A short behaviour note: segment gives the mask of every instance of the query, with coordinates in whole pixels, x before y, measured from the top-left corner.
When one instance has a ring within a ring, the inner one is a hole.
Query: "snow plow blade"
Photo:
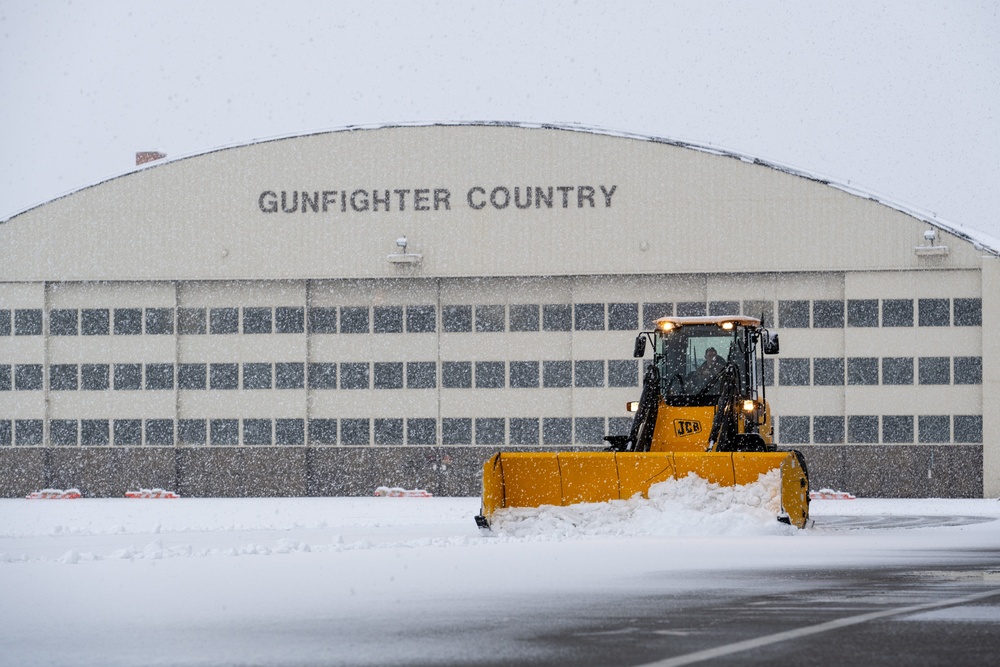
[[[484,463],[481,516],[476,517],[478,526],[487,527],[495,511],[502,508],[523,507],[558,506],[632,498],[636,494],[646,496],[651,485],[671,479],[680,479],[692,473],[720,486],[744,485],[757,481],[761,474],[780,468],[781,513],[776,519],[800,528],[807,524],[809,497],[808,478],[799,452],[783,452],[575,452],[497,453]]]

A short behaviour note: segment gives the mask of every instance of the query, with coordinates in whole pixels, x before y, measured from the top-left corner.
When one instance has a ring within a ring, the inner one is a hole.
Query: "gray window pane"
[[[943,443],[950,442],[950,418],[946,415],[934,416],[920,415],[918,418],[918,441],[922,443]]]
[[[309,422],[309,440],[310,444],[323,445],[337,445],[337,419],[311,419]]]
[[[0,420],[0,446],[9,446],[13,444],[13,433],[11,420],[5,419]]]
[[[16,390],[41,390],[43,387],[43,379],[42,366],[39,364],[22,364],[14,366],[14,386]]]
[[[546,445],[553,445],[570,444],[571,440],[572,420],[569,418],[545,418],[543,421],[543,443]]]
[[[272,309],[268,307],[247,307],[243,309],[243,334],[271,334],[273,329],[272,318]]]
[[[300,389],[304,388],[305,378],[305,367],[303,363],[297,362],[283,362],[279,363],[275,363],[275,389]]]
[[[919,326],[949,326],[951,318],[950,299],[918,299],[918,322]]]
[[[510,369],[510,388],[537,388],[539,385],[539,362],[535,361],[512,361],[509,363]]]
[[[778,421],[779,429],[779,439],[781,444],[806,444],[810,442],[810,420],[808,416],[781,416]]]
[[[476,388],[505,388],[505,364],[501,361],[485,361],[475,363],[475,376]]]
[[[26,420],[14,420],[14,436],[15,444],[19,446],[34,446],[41,445],[43,441],[43,420],[31,419]]]
[[[178,364],[178,388],[190,390],[205,390],[207,382],[207,370],[205,364],[195,363]]]
[[[369,363],[365,362],[352,362],[350,363],[342,363],[340,367],[340,379],[341,389],[370,389]]]
[[[506,330],[505,313],[505,307],[502,305],[478,305],[475,309],[475,324],[477,332],[502,332]]]
[[[0,309],[0,336],[7,336],[11,335],[11,314],[10,310]]]
[[[140,419],[122,419],[113,421],[114,441],[115,446],[137,446],[141,445],[142,439],[142,424]]]
[[[618,331],[633,331],[638,329],[638,303],[610,303],[608,306],[608,326],[609,330]]]
[[[813,384],[821,386],[835,386],[844,384],[844,360],[841,358],[817,358],[813,360]]]
[[[774,313],[774,302],[769,300],[749,300],[743,302],[743,313],[750,317],[760,318],[764,327],[773,327],[775,322]]]
[[[181,335],[201,335],[207,333],[206,318],[206,312],[204,308],[177,308],[177,332]]]
[[[713,301],[709,303],[709,315],[715,316],[740,315],[740,304],[736,301]]]
[[[0,365],[0,391],[10,391],[13,385],[12,380],[12,369],[10,365]]]
[[[608,435],[629,435],[633,419],[626,417],[608,417]]]
[[[510,314],[510,331],[514,332],[533,331],[539,331],[539,304],[512,304],[509,306]]]
[[[543,361],[543,386],[547,388],[559,388],[570,387],[572,384],[572,366],[570,361]]]
[[[239,425],[237,419],[212,419],[210,422],[210,444],[216,446],[234,446],[239,444]]]
[[[137,308],[119,309],[114,309],[114,326],[113,330],[115,335],[138,335],[142,334],[142,310]]]
[[[460,445],[472,443],[472,420],[468,418],[444,418],[442,421],[442,444],[449,445]]]
[[[856,415],[848,416],[848,442],[853,443],[877,443],[879,440],[879,426],[878,417],[866,415],[862,416]]]
[[[403,389],[403,362],[375,362],[373,376],[375,389]]]
[[[602,303],[582,303],[574,305],[574,324],[576,330],[605,330],[605,305]]]
[[[272,423],[270,419],[243,419],[243,441],[245,445],[272,445]]]
[[[443,328],[445,332],[470,332],[472,329],[472,306],[464,305],[448,305],[442,307],[442,318]]]
[[[227,363],[223,364],[209,364],[209,385],[212,390],[233,390],[238,388],[239,380],[239,375],[238,364],[232,363]]]
[[[575,362],[575,386],[588,388],[599,387],[604,387],[604,360],[580,360]]]
[[[78,444],[78,424],[76,420],[49,420],[50,443],[55,446],[74,446]]]
[[[209,315],[209,330],[211,334],[234,334],[238,333],[239,321],[239,312],[237,308],[211,308]]]
[[[145,388],[148,390],[172,390],[174,387],[174,364],[164,363],[146,364],[145,371]]]
[[[406,311],[406,328],[408,333],[426,333],[436,331],[436,308],[432,305],[426,305],[424,306],[407,306]]]
[[[375,333],[403,333],[403,308],[400,306],[375,306],[373,320]]]
[[[879,367],[878,358],[849,358],[847,361],[847,383],[850,385],[877,385],[879,382]]]
[[[882,327],[913,327],[913,301],[910,299],[887,299],[882,301]]]
[[[250,390],[256,390],[271,389],[273,385],[273,378],[272,365],[269,363],[243,363],[243,389]]]
[[[55,336],[65,336],[78,335],[78,322],[79,318],[78,311],[74,309],[57,309],[49,311],[49,334]]]
[[[114,390],[139,390],[142,386],[142,368],[141,364],[115,364],[113,368],[114,386]]]
[[[575,442],[581,444],[602,444],[605,432],[604,418],[577,418],[574,420],[575,432]]]
[[[761,366],[761,361],[758,357],[755,361],[755,367],[759,376],[762,378],[764,386],[774,386],[774,366],[775,360],[772,358],[765,358],[763,361],[763,366]]]
[[[406,420],[407,439],[407,443],[411,445],[436,445],[437,437],[436,420],[432,418],[411,418]]]
[[[673,316],[674,312],[674,306],[672,302],[660,302],[656,303],[643,303],[643,329],[651,329],[655,326],[655,321],[660,318]]]
[[[913,384],[914,375],[912,358],[900,358],[888,357],[882,359],[882,383],[885,385],[909,385]]]
[[[810,319],[809,302],[804,300],[778,301],[779,327],[784,328],[808,328],[810,325]]]
[[[608,360],[608,384],[612,387],[634,387],[638,385],[638,362],[634,359],[628,359],[624,360]]]
[[[536,418],[510,418],[510,437],[509,441],[511,445],[537,445],[539,442],[539,420]]]
[[[313,389],[336,389],[337,385],[337,368],[335,363],[310,363],[308,367],[308,377],[309,387]]]
[[[370,333],[369,318],[369,311],[368,307],[342,307],[340,313],[340,331],[344,334],[365,334]]]
[[[316,307],[309,309],[309,332],[319,334],[333,334],[337,333],[337,307]]]
[[[956,415],[953,417],[954,425],[954,441],[957,443],[982,443],[983,419],[981,415]]]
[[[924,385],[941,385],[950,384],[951,379],[950,374],[950,359],[947,357],[920,357],[918,360],[918,372],[919,384]]]
[[[965,385],[978,385],[982,384],[982,357],[955,357],[953,361],[954,367],[954,383]]]
[[[81,445],[86,446],[107,446],[110,442],[110,424],[108,420],[100,420],[86,419],[81,421],[80,425],[81,433]]]
[[[504,444],[505,438],[505,424],[503,418],[479,418],[475,420],[476,444],[481,445],[500,445]]]
[[[203,419],[180,419],[177,424],[178,440],[180,444],[187,445],[205,445],[207,441],[207,422]]]
[[[813,419],[813,439],[815,443],[840,443],[844,442],[844,418],[841,416],[815,416]]]
[[[907,415],[886,415],[882,417],[882,442],[887,443],[912,443],[914,439],[914,421],[913,416]]]
[[[785,358],[779,360],[779,384],[789,386],[805,386],[810,384],[810,360],[806,358]]]
[[[471,388],[472,372],[472,366],[471,362],[447,362],[442,362],[442,386],[445,388]]]
[[[703,316],[706,315],[706,304],[702,302],[678,302],[676,307],[678,316],[683,317]]]
[[[300,307],[275,307],[275,332],[282,334],[298,334],[304,332],[304,308]]]
[[[25,336],[42,335],[42,310],[38,309],[18,309],[14,311],[14,333],[18,336]]]
[[[954,326],[981,326],[981,299],[977,298],[958,298],[954,300]]]
[[[49,370],[50,390],[73,390],[77,390],[78,386],[78,369],[76,365],[72,364],[54,364],[49,366]]]
[[[403,419],[384,419],[376,418],[374,421],[374,445],[403,445]]]
[[[303,445],[305,441],[305,428],[303,419],[288,418],[290,419],[275,419],[275,444],[293,446]]]
[[[81,331],[82,335],[108,335],[110,330],[110,314],[108,309],[84,309],[81,313]]]
[[[432,361],[430,362],[407,362],[406,367],[406,376],[407,388],[412,389],[424,389],[437,387],[437,363]]]
[[[170,308],[147,308],[145,311],[145,333],[148,335],[172,335],[174,332],[174,311]]]
[[[844,302],[839,300],[818,300],[813,302],[813,328],[842,328],[844,325]]]
[[[543,329],[546,331],[570,331],[572,328],[572,310],[570,305],[566,304],[546,304],[542,306],[542,313]]]
[[[879,323],[879,304],[877,299],[871,299],[869,300],[848,300],[847,305],[847,324],[851,327],[878,327]]]
[[[110,367],[106,364],[83,364],[81,367],[81,389],[86,390],[95,390],[100,391],[109,389],[110,381]]]
[[[145,441],[146,445],[159,446],[170,446],[174,445],[174,422],[170,419],[147,419],[145,423]]]

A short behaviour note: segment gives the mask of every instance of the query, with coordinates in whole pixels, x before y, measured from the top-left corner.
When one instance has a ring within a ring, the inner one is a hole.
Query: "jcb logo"
[[[673,420],[677,437],[682,437],[700,433],[701,429],[701,423],[697,421],[687,420]]]

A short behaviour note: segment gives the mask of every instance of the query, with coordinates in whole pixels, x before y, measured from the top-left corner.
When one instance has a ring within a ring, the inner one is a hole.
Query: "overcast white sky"
[[[477,120],[567,123],[669,138],[735,151],[822,175],[1000,239],[1000,13],[995,2],[700,2],[325,2],[175,1],[89,2],[0,0],[0,220],[57,196],[133,169],[136,150],[159,150],[176,157],[256,140],[360,124]]]

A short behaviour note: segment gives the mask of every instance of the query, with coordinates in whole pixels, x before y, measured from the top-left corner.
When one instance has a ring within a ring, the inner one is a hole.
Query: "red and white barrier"
[[[380,497],[431,497],[434,495],[423,489],[414,489],[410,490],[397,487],[391,487],[381,486],[376,488],[373,496]]]
[[[81,498],[81,494],[79,490],[75,488],[65,490],[57,489],[44,489],[30,493],[25,499],[76,499]]]
[[[172,499],[181,498],[177,493],[158,488],[154,489],[141,489],[138,491],[128,491],[124,494],[126,498],[154,499],[161,498]]]
[[[847,500],[856,499],[856,496],[848,492],[840,491],[835,491],[831,489],[825,488],[810,492],[810,499],[815,500]]]

